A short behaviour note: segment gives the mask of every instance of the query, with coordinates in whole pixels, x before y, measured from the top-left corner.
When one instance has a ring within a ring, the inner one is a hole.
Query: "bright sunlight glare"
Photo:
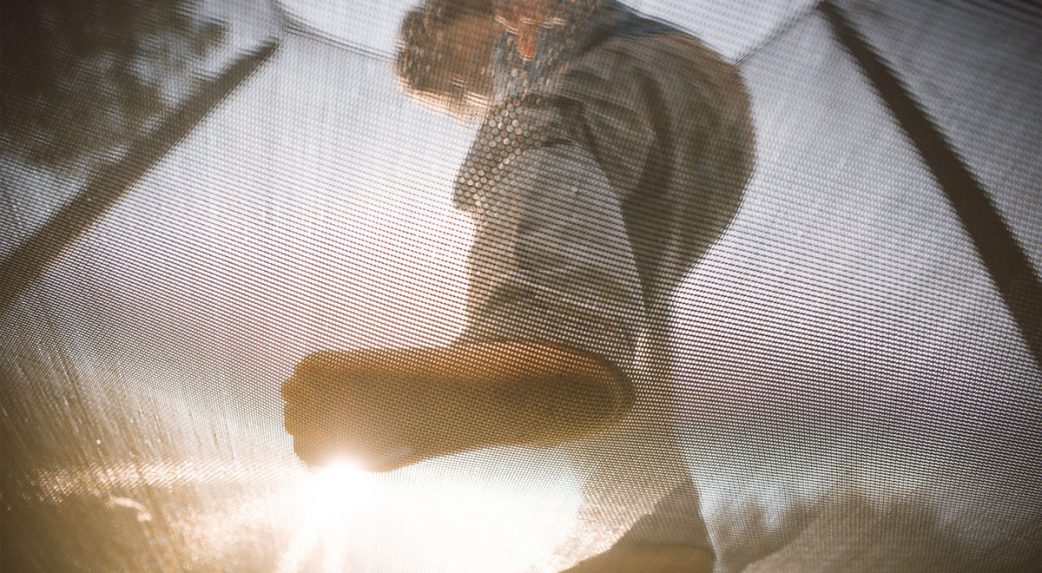
[[[306,558],[321,554],[321,570],[327,573],[338,573],[347,570],[346,558],[349,550],[353,527],[358,525],[365,526],[356,517],[364,513],[364,506],[378,503],[380,483],[377,475],[366,472],[351,460],[342,459],[333,461],[326,466],[318,469],[302,481],[299,493],[300,520],[297,525],[297,533],[290,543],[279,567],[279,572],[288,573],[300,570]]]
[[[432,571],[518,571],[547,559],[574,519],[577,500],[573,493],[543,492],[542,499],[516,500],[519,493],[509,486],[473,483],[468,480],[430,480],[431,475],[419,467],[403,474],[368,473],[350,460],[339,460],[320,469],[308,472],[297,481],[293,531],[278,568],[279,572],[320,571],[327,573],[372,569],[373,564],[386,571],[413,570],[420,554]],[[541,517],[534,521],[528,511]]]
[[[416,570],[459,573],[537,573],[558,571],[588,554],[584,540],[579,552],[557,553],[576,523],[579,498],[578,485],[565,466],[546,467],[556,477],[547,481],[514,480],[502,468],[529,460],[529,465],[540,463],[518,451],[471,453],[460,458],[429,462],[389,473],[369,473],[344,460],[319,469],[305,469],[293,461],[270,468],[227,460],[209,459],[71,467],[38,473],[35,478],[49,502],[62,505],[66,500],[97,495],[107,507],[116,507],[141,523],[163,519],[178,532],[172,538],[191,548],[193,569],[212,570],[215,563],[234,563],[237,555],[262,535],[271,540],[272,571],[291,573],[374,571],[397,573]],[[153,494],[181,500],[185,511],[168,511],[154,501]]]

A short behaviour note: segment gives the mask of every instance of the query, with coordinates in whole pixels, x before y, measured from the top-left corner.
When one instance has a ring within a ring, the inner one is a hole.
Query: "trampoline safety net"
[[[714,572],[1030,572],[1042,567],[1042,7],[1029,0],[393,0],[8,0],[0,9],[0,411],[3,458],[0,569],[10,571]]]

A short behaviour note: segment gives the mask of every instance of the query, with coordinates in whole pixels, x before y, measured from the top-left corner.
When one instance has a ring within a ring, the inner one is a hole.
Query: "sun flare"
[[[373,504],[378,503],[380,484],[376,475],[362,470],[357,463],[347,459],[334,461],[304,476],[298,484],[298,498],[297,533],[289,544],[278,571],[286,573],[300,570],[306,559],[321,554],[321,570],[330,573],[344,571],[353,527],[363,521],[359,517],[368,505],[371,510]]]
[[[372,502],[380,485],[377,475],[361,469],[360,465],[350,460],[337,460],[315,471],[312,477],[315,500],[315,509],[338,513],[349,512],[368,502]]]
[[[265,569],[282,573],[372,571],[399,573],[406,571],[508,573],[556,571],[587,555],[583,541],[578,553],[557,554],[556,549],[567,540],[575,522],[579,501],[578,484],[564,466],[546,467],[547,481],[515,480],[509,468],[526,460],[537,464],[537,458],[522,458],[523,451],[473,453],[467,457],[428,462],[388,473],[370,473],[346,460],[308,471],[292,458],[276,465],[246,465],[226,460],[207,459],[67,468],[39,473],[35,478],[47,499],[59,507],[68,500],[98,495],[106,511],[125,512],[140,523],[165,519],[179,534],[163,540],[183,543],[193,569],[222,569],[214,564],[230,563],[245,549],[252,552]],[[166,511],[150,495],[165,500],[177,500],[190,510],[179,512]],[[273,543],[261,549],[249,549],[260,534]]]

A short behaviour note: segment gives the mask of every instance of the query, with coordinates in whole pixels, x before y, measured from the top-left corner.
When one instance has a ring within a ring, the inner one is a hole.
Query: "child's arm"
[[[492,446],[550,444],[574,439],[604,427],[626,410],[630,401],[621,372],[602,360],[580,352],[539,343],[518,341],[514,342],[466,343],[444,348],[390,349],[316,353],[303,360],[282,390],[286,403],[286,428],[294,435],[296,452],[308,463],[321,464],[340,455],[352,458],[374,470],[389,470],[435,456]]]

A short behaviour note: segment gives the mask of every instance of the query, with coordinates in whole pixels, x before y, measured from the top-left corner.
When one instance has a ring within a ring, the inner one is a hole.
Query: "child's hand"
[[[282,385],[282,396],[285,401],[284,416],[285,429],[293,436],[295,453],[308,465],[324,465],[338,459],[347,458],[372,471],[388,471],[418,461],[415,455],[418,438],[414,422],[416,416],[411,411],[416,409],[400,384],[395,383],[393,372],[373,359],[370,352],[323,352],[310,355],[298,364],[292,377]]]

